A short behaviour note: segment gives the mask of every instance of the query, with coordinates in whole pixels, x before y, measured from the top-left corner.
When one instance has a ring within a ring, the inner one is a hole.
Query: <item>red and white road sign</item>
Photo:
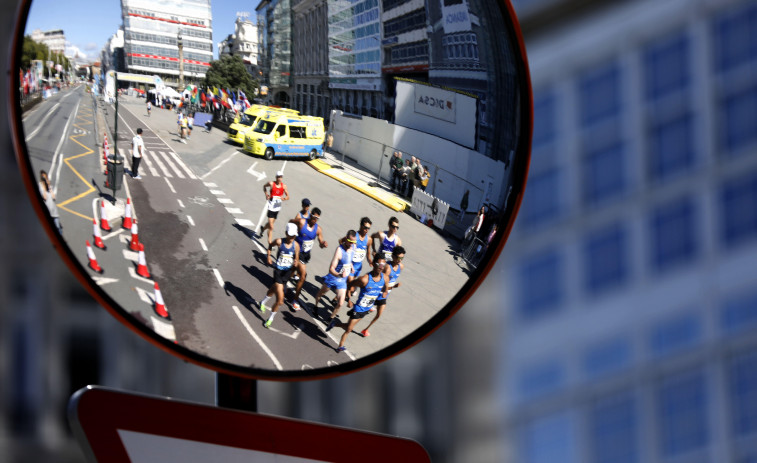
[[[428,454],[420,444],[411,440],[287,418],[244,412],[91,386],[75,392],[69,403],[69,420],[79,443],[90,461],[121,463],[196,463],[214,461],[229,463],[253,462],[261,463],[348,462],[360,461],[365,463],[394,461],[413,462],[431,462]]]

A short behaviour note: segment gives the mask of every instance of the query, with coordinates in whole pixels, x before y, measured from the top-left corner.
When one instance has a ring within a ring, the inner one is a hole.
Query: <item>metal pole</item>
[[[387,156],[385,150],[386,152],[386,146],[384,143],[382,146],[381,158],[376,181],[370,184],[369,186],[376,187],[380,187],[380,183],[381,173],[383,165],[383,159]]]
[[[218,407],[227,408],[251,412],[257,412],[257,382],[255,380],[228,375],[221,373],[216,373],[216,404]]]
[[[179,53],[179,92],[183,93],[184,89],[184,71],[183,48],[183,44],[181,31],[180,29],[177,38],[178,49]]]
[[[114,145],[113,150],[114,156],[114,160],[117,160],[118,156],[118,150],[117,146],[118,142],[118,84],[117,71],[114,72],[115,90],[115,109],[114,132],[113,136],[114,140]],[[114,181],[112,186],[113,196],[113,202],[115,205],[116,199],[116,193],[115,186],[116,182]],[[115,161],[113,167],[111,167],[115,169]]]

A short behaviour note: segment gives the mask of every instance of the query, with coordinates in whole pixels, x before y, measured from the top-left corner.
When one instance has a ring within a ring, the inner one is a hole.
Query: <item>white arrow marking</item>
[[[113,283],[119,281],[118,279],[112,278],[102,277],[96,276],[92,276],[92,279],[95,281],[97,285],[102,286],[106,284]]]
[[[259,182],[265,178],[266,174],[263,172],[258,172],[254,170],[255,167],[257,163],[257,161],[253,163],[253,164],[247,171],[247,173],[252,175],[256,177],[258,182]]]
[[[142,288],[139,287],[135,287],[136,290],[140,299],[141,300],[145,303],[151,306],[153,305],[154,301],[148,292]]]
[[[301,331],[301,330],[298,325],[295,325],[296,330],[294,333],[288,334],[282,331],[272,327],[267,328],[269,329],[269,330],[290,338],[294,340],[296,340],[299,335],[300,335]]]
[[[151,285],[155,285],[153,281],[149,279],[147,279],[136,274],[136,272],[133,267],[129,267],[128,270],[131,277],[144,282]]]
[[[153,325],[153,329],[156,333],[169,340],[174,341],[176,340],[175,330],[171,322],[159,318],[154,316],[150,316]]]

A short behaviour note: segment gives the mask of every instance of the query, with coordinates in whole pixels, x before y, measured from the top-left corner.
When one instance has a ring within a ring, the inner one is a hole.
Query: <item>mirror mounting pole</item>
[[[216,373],[216,406],[226,408],[250,412],[257,412],[257,380],[239,377],[222,373]]]

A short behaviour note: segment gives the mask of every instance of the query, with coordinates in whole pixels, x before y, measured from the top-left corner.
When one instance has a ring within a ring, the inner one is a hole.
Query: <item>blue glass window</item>
[[[694,346],[702,339],[703,331],[700,318],[697,314],[688,313],[670,320],[666,320],[653,328],[650,335],[650,347],[654,356],[663,356],[678,352]]]
[[[556,98],[554,92],[550,91],[545,91],[535,95],[534,102],[534,120],[532,141],[535,149],[543,145],[554,141],[556,137],[556,127],[557,123],[556,112]]]
[[[563,386],[565,377],[563,368],[560,362],[556,360],[550,360],[542,363],[530,366],[522,371],[518,378],[518,382],[517,386],[518,392],[518,396],[524,399],[530,399],[543,396],[554,392],[558,390]]]
[[[632,358],[632,348],[628,339],[624,338],[619,338],[603,342],[590,347],[585,354],[583,360],[584,371],[589,379],[595,379],[621,371],[630,366]]]
[[[714,60],[717,71],[727,71],[757,59],[757,5],[752,2],[746,2],[743,6],[729,12],[715,19],[714,26]]]
[[[606,118],[619,115],[621,107],[620,69],[617,63],[613,62],[585,72],[579,79],[579,118],[582,126],[586,127]]]
[[[663,181],[682,173],[688,172],[694,165],[695,160],[694,147],[693,118],[689,112],[677,118],[655,125],[650,129],[649,142],[648,164],[651,178],[658,181]]]
[[[558,169],[552,169],[547,171],[530,176],[525,194],[521,211],[521,219],[524,226],[534,226],[545,223],[558,216],[559,212],[559,196],[560,190],[559,179],[560,177]]]
[[[520,292],[519,307],[521,316],[528,320],[538,318],[558,310],[563,297],[562,264],[562,256],[555,249],[548,249],[525,258],[519,268],[519,288]]]
[[[696,234],[697,227],[695,206],[691,198],[684,198],[657,208],[653,213],[651,220],[652,254],[652,260],[654,268],[659,271],[665,271],[676,266],[692,261],[698,254],[698,246]]]
[[[728,181],[721,189],[722,218],[721,223],[721,240],[727,246],[732,247],[757,237],[757,172],[753,172],[745,176]]]
[[[577,446],[578,438],[576,430],[576,424],[567,413],[562,412],[536,419],[524,426],[521,436],[521,454],[517,461],[525,463],[574,463],[578,461],[577,454]]]
[[[595,403],[590,410],[590,440],[591,462],[596,463],[632,463],[638,461],[637,438],[637,416],[634,397],[628,394],[607,398]]]
[[[655,100],[665,96],[672,92],[686,88],[689,84],[689,43],[687,38],[683,33],[672,38],[666,38],[659,42],[649,45],[644,52],[645,78],[645,94],[648,100]]]
[[[744,435],[757,432],[757,352],[751,352],[733,358],[729,366],[729,393],[734,432],[738,435]]]
[[[728,96],[722,100],[720,108],[721,115],[718,128],[720,148],[727,154],[740,151],[745,148],[750,146],[757,142],[757,85]]]
[[[722,329],[727,333],[730,334],[742,331],[757,326],[757,292],[754,292],[729,298],[724,303],[721,318]]]
[[[669,378],[662,383],[658,390],[658,412],[660,428],[659,432],[662,455],[668,457],[677,455],[707,446],[709,438],[707,424],[708,420],[705,381],[705,375],[700,371]]]
[[[627,280],[628,272],[628,257],[626,232],[620,224],[614,224],[610,226],[592,233],[586,238],[584,245],[584,264],[585,286],[586,291],[594,293],[606,290],[620,285]]]
[[[583,200],[591,206],[617,198],[624,192],[626,184],[625,178],[624,153],[623,145],[619,142],[606,147],[588,153],[582,161],[583,180],[582,185]]]

